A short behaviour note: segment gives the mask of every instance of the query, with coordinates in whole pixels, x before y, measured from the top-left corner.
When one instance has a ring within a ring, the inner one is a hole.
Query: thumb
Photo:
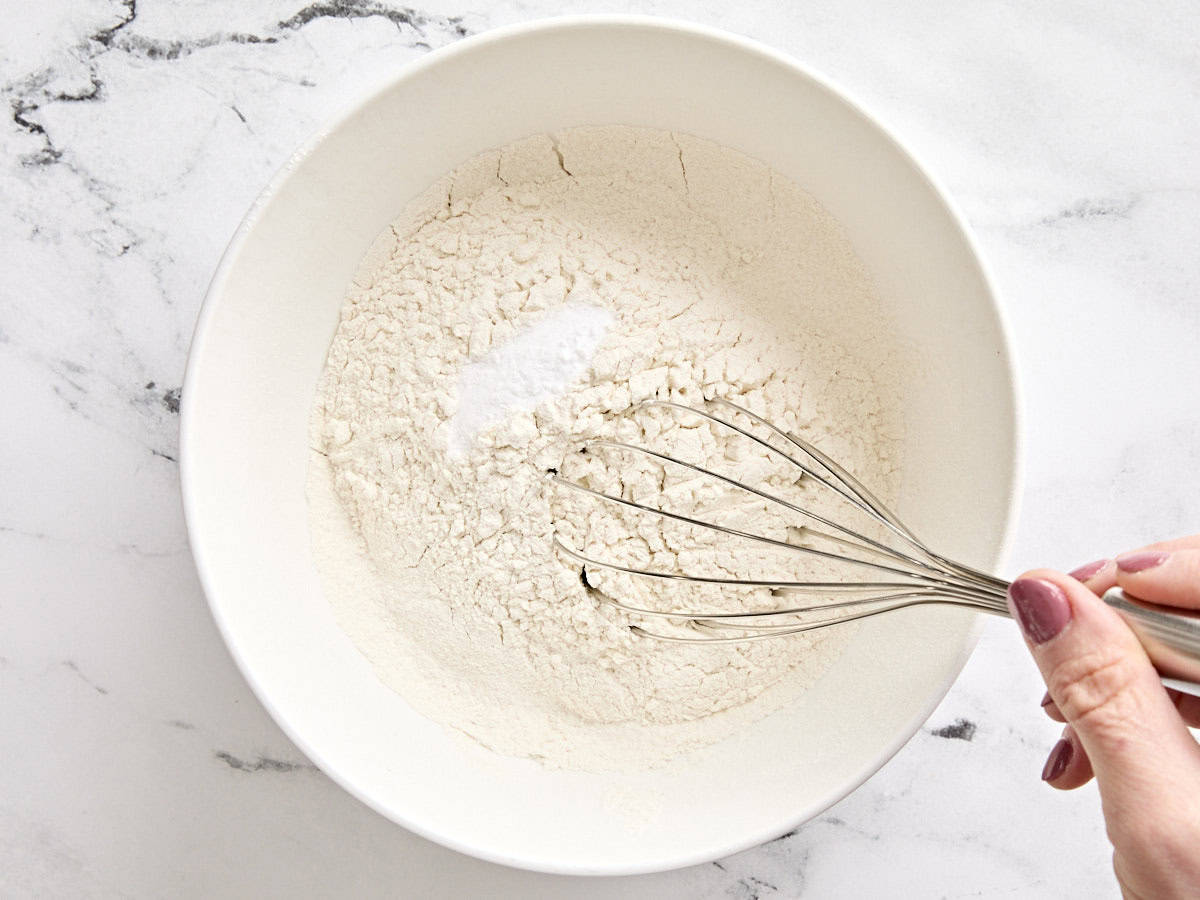
[[[1170,812],[1181,803],[1194,803],[1194,795],[1181,798],[1181,788],[1200,786],[1200,749],[1189,733],[1136,637],[1117,614],[1074,578],[1049,570],[1035,570],[1020,577],[1008,589],[1009,604],[1057,707],[1074,730],[1096,773],[1109,823],[1145,821],[1145,808],[1156,808],[1163,821],[1171,821]]]

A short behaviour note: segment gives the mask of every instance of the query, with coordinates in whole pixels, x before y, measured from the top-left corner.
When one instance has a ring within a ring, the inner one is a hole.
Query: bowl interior
[[[973,618],[953,611],[921,610],[881,617],[862,627],[845,654],[803,700],[710,750],[658,771],[630,775],[548,771],[529,761],[502,758],[452,737],[382,685],[337,625],[319,587],[310,551],[306,507],[307,425],[313,394],[347,283],[367,246],[408,200],[462,160],[529,134],[587,124],[620,123],[686,131],[745,152],[800,182],[839,219],[874,276],[897,333],[920,360],[905,377],[908,422],[900,512],[916,531],[949,554],[985,568],[997,563],[1008,520],[1015,465],[1014,398],[1005,342],[989,288],[968,240],[936,189],[885,133],[828,87],[767,50],[707,31],[641,20],[575,20],[501,31],[434,54],[366,101],[294,159],[252,210],[218,270],[197,330],[185,388],[182,444],[185,503],[194,553],[216,620],[249,682],[282,727],[331,776],[382,813],[435,840],[482,857],[531,868],[573,873],[649,871],[709,859],[775,836],[834,802],[875,771],[915,730],[950,684],[970,650]],[[847,323],[838,339],[851,343],[862,323]]]

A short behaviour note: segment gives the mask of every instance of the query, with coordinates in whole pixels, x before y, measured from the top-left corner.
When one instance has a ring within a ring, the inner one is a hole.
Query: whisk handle
[[[1200,697],[1200,614],[1147,603],[1130,597],[1120,588],[1114,587],[1103,595],[1104,602],[1117,611],[1136,634],[1162,678],[1165,685]]]

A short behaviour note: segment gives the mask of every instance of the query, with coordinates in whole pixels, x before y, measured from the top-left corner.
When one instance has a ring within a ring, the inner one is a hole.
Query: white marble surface
[[[581,880],[529,874],[474,861],[416,838],[361,806],[309,765],[266,715],[234,669],[205,607],[186,545],[177,486],[177,406],[188,340],[208,277],[246,206],[292,148],[350,96],[429,49],[492,26],[563,12],[632,11],[626,0],[586,3],[437,1],[417,12],[380,0],[139,1],[6,0],[0,21],[0,87],[4,101],[0,187],[0,409],[0,894],[7,896],[410,896],[613,897],[1114,896],[1095,789],[1061,796],[1039,783],[1039,768],[1058,731],[1038,712],[1039,684],[1010,624],[992,622],[975,656],[926,729],[860,791],[792,836],[711,865],[640,878]],[[635,10],[690,18],[761,38],[834,78],[895,130],[948,187],[974,227],[1011,317],[1025,393],[1027,484],[1009,575],[1036,563],[1068,567],[1153,538],[1200,529],[1200,164],[1200,8],[1193,3],[832,2],[687,3],[652,0]]]

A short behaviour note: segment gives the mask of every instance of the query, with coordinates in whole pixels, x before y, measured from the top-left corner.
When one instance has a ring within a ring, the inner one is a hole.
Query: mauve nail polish
[[[1116,560],[1118,568],[1124,573],[1137,573],[1160,565],[1168,558],[1169,553],[1162,551],[1140,551],[1119,556]]]
[[[1070,620],[1072,615],[1069,601],[1063,591],[1055,584],[1039,579],[1019,579],[1011,584],[1008,590],[1008,596],[1016,618],[1025,634],[1036,644],[1040,644],[1056,636]]]
[[[1069,574],[1072,578],[1082,582],[1087,580],[1096,574],[1107,565],[1108,559],[1100,559],[1081,566],[1071,571]]]
[[[1042,771],[1042,780],[1049,782],[1054,780],[1063,774],[1071,761],[1073,754],[1073,746],[1067,739],[1060,739],[1051,752]]]

